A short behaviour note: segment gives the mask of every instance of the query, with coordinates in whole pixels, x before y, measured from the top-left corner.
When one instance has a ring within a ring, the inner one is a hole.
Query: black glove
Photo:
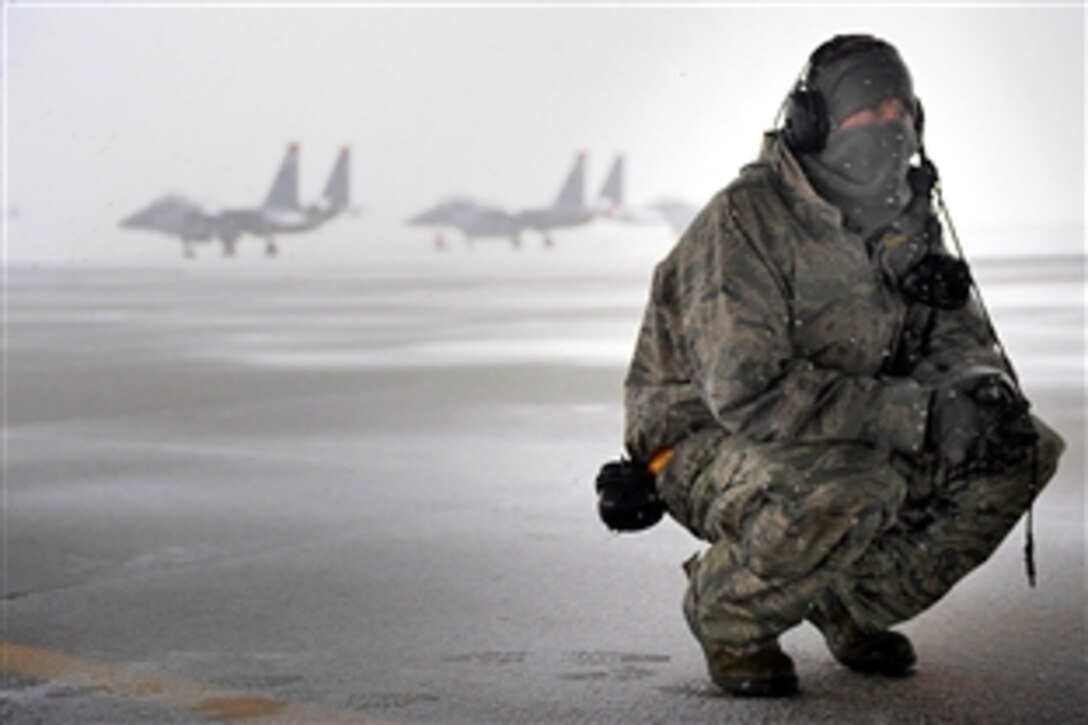
[[[605,462],[596,478],[596,489],[598,496],[598,510],[601,519],[609,529],[621,532],[639,531],[655,525],[663,516],[665,508],[657,492],[653,476],[646,465],[626,460]]]
[[[931,446],[936,450],[949,477],[954,478],[990,473],[999,473],[1024,464],[1037,438],[1029,413],[1030,405],[1005,376],[995,373],[968,378],[936,391],[933,398],[927,435]]]
[[[997,410],[988,428],[985,432],[986,437],[1002,448],[1007,450],[1004,457],[1022,461],[1027,448],[1037,443],[1038,435],[1030,414],[1030,402],[1003,376],[992,380],[975,391],[975,398],[985,410]]]
[[[959,309],[968,301],[972,280],[968,266],[962,259],[944,254],[928,253],[905,273],[900,284],[900,290],[905,298],[909,301],[947,310]]]
[[[932,191],[938,180],[937,167],[926,157],[921,165],[911,167],[907,173],[907,181],[911,189],[911,200],[900,216],[900,220],[895,224],[901,232],[912,238],[922,234],[926,234],[925,240],[934,244],[939,241],[941,232],[939,222],[934,227],[930,221],[937,222],[932,213]]]

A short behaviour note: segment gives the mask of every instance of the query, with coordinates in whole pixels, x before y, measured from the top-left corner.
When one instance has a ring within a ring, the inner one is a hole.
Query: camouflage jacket
[[[743,169],[738,178],[709,202],[654,273],[650,297],[625,382],[626,448],[633,459],[644,460],[698,430],[715,427],[729,435],[745,435],[754,440],[859,441],[910,454],[923,451],[931,388],[949,378],[981,372],[976,368],[1004,369],[995,344],[974,301],[956,312],[932,311],[917,354],[908,365],[895,364],[909,306],[901,296],[887,264],[889,246],[902,242],[902,237],[879,239],[870,246],[842,225],[841,211],[815,194],[794,157],[775,133],[768,133],[759,160]]]

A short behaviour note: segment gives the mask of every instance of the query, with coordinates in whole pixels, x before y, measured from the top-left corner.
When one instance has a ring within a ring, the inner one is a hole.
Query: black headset
[[[823,149],[830,130],[830,123],[825,100],[819,90],[809,89],[802,80],[790,93],[786,102],[785,119],[782,133],[785,141],[795,153],[817,153]]]
[[[836,36],[816,49],[812,54],[795,86],[786,99],[782,132],[783,139],[795,153],[817,153],[824,148],[830,130],[830,120],[825,99],[820,91],[811,85],[817,68],[831,60],[844,46],[864,44],[883,44],[873,36]],[[920,101],[915,97],[912,112],[917,136],[921,144],[923,126],[923,109]]]

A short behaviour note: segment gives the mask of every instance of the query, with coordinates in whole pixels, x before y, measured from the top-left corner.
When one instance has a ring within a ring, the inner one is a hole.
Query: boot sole
[[[887,645],[877,649],[870,649],[868,653],[862,652],[859,656],[851,657],[849,653],[833,654],[840,664],[858,673],[893,678],[909,676],[914,673],[917,659],[909,640],[880,635]]]
[[[718,675],[712,677],[713,682],[721,689],[729,694],[740,697],[785,697],[798,693],[798,679],[795,675],[775,678],[731,678]]]
[[[909,677],[915,674],[916,670],[914,663],[907,665],[897,665],[885,664],[879,665],[850,663],[840,661],[840,664],[854,672],[868,676],[892,678],[904,678]]]

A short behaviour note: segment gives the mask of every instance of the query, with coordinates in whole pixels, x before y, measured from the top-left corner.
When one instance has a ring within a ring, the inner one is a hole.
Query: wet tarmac
[[[600,461],[620,453],[622,377],[646,295],[647,266],[565,263],[535,252],[384,269],[178,263],[157,268],[18,267],[7,270],[2,681],[0,720],[13,723],[202,722],[228,719],[369,722],[949,722],[1084,722],[1088,695],[1085,589],[1083,260],[979,264],[976,272],[1037,412],[1065,435],[1070,447],[1059,473],[1035,507],[1039,587],[1026,586],[1019,526],[988,564],[965,579],[942,603],[901,628],[914,639],[921,663],[915,677],[888,681],[855,675],[834,664],[813,628],[802,625],[783,638],[801,677],[802,694],[785,701],[744,701],[717,695],[679,612],[685,582],[679,564],[702,545],[670,521],[635,537],[610,535],[597,522],[592,481]]]

